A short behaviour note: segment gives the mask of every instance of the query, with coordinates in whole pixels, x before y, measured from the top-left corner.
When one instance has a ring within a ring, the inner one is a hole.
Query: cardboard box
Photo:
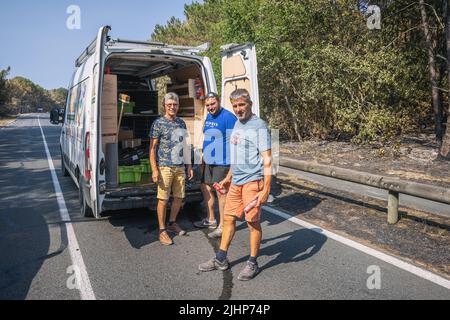
[[[204,105],[204,100],[194,99],[194,115],[196,119],[201,119],[206,118],[205,116],[205,112],[206,108]]]
[[[134,134],[133,130],[126,130],[120,129],[119,134],[119,142],[121,142],[125,140],[133,140],[134,138]]]
[[[101,123],[103,142],[103,147],[107,143],[115,143],[117,138],[118,128],[117,103],[117,75],[108,75],[107,73],[104,77],[101,105]]]
[[[117,79],[117,75],[105,74],[104,77],[103,85],[102,98],[102,104],[109,105],[117,105],[118,97]]]
[[[135,148],[141,146],[142,142],[141,139],[134,139],[130,140],[125,140],[121,142],[122,144],[122,149],[133,148]]]
[[[107,148],[107,144],[114,144],[116,136],[114,135],[103,135],[102,138],[102,149],[104,153],[106,152]]]
[[[203,141],[204,137],[203,130],[203,122],[201,118],[196,119],[192,117],[183,117],[181,118],[185,121],[188,133],[188,137],[186,137],[187,144],[191,144],[196,148],[202,149],[203,145]]]

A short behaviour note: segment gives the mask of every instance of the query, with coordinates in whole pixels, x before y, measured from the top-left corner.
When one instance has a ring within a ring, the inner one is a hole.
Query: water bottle
[[[256,207],[256,206],[258,203],[259,196],[256,197],[256,198],[245,207],[244,212],[246,214],[251,210]]]
[[[213,186],[213,188],[221,194],[224,195],[228,192],[227,191],[225,188],[221,188],[219,184],[218,183],[214,183]]]

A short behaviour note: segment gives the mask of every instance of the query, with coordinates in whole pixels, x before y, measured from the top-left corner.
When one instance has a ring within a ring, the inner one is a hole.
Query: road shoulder
[[[10,125],[16,121],[19,117],[20,116],[9,116],[5,117],[0,117],[0,128],[6,127]]]
[[[366,196],[361,196],[328,188],[291,176],[281,174],[278,179],[278,184],[275,188],[279,193],[273,205],[287,211],[293,216],[314,224],[348,238],[391,255],[396,256],[419,267],[432,271],[450,279],[449,263],[450,259],[450,219],[436,216],[406,208],[400,208],[401,220],[395,225],[388,225],[386,217],[387,202],[373,199]]]

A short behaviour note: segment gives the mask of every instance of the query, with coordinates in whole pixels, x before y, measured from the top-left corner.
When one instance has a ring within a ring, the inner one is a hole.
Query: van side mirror
[[[60,124],[64,123],[65,113],[65,108],[59,108],[58,111],[58,124]]]

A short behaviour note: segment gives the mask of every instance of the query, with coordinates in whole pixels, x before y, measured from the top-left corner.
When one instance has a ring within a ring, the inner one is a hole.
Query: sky
[[[156,24],[164,24],[173,16],[184,20],[184,4],[191,4],[194,0],[130,0],[126,1],[108,0],[97,0],[93,1],[81,0],[42,0],[38,1],[26,0],[0,0],[0,69],[4,69],[10,66],[11,70],[9,77],[22,76],[47,89],[52,89],[62,87],[67,88],[74,69],[75,60],[96,36],[100,26],[109,25],[113,28],[110,34],[113,38],[118,38],[138,40],[149,40]],[[71,4],[80,8],[80,29],[70,29],[66,26],[68,20],[73,22],[73,11],[66,13]]]

